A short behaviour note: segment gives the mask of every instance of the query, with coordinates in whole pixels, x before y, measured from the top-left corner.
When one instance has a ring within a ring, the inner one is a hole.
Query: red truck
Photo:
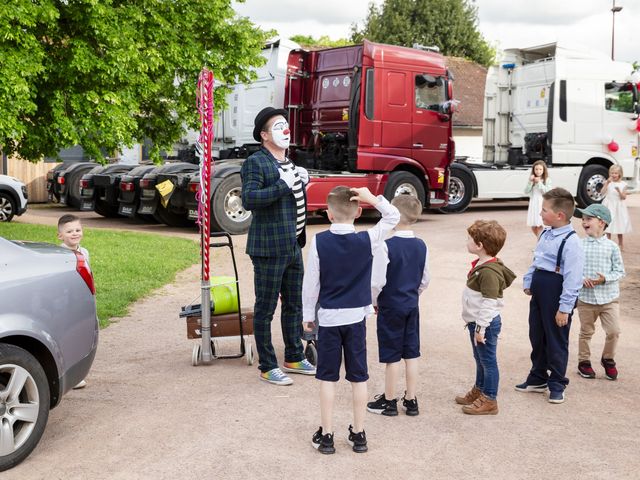
[[[252,84],[237,86],[228,98],[229,107],[222,115],[216,126],[216,138],[222,145],[215,166],[212,184],[212,227],[234,234],[247,232],[251,220],[249,212],[245,211],[240,201],[241,182],[239,173],[242,161],[259,147],[250,139],[254,116],[266,105],[287,109],[292,133],[289,156],[296,164],[308,168],[311,180],[307,188],[308,212],[325,211],[327,194],[335,185],[366,186],[375,194],[382,194],[390,199],[399,194],[410,194],[418,197],[426,208],[444,208],[448,199],[449,168],[454,159],[454,143],[452,137],[453,78],[446,68],[443,55],[423,47],[410,48],[366,42],[360,45],[312,51],[286,47],[285,42],[274,43],[266,51],[267,63],[258,73],[258,80]],[[196,213],[195,200],[190,197],[186,207],[192,219]],[[194,192],[199,178],[194,176],[188,189]]]

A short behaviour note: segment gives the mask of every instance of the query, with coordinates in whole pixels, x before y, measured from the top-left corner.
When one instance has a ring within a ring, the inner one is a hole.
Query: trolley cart
[[[239,280],[237,267],[231,235],[225,232],[214,232],[209,235],[213,238],[222,238],[223,241],[210,242],[209,248],[229,247],[231,253],[238,304],[237,313],[215,314],[215,301],[211,300],[210,330],[212,358],[217,359],[238,358],[246,356],[247,364],[252,366],[254,359],[254,353],[250,337],[253,333],[253,310],[242,308],[239,287]],[[187,328],[187,338],[192,339],[202,338],[202,308],[200,304],[183,306],[179,318],[186,318]],[[240,343],[240,353],[227,355],[218,355],[219,349],[215,338],[239,337]],[[194,345],[192,355],[192,366],[198,366],[202,360],[202,341]]]

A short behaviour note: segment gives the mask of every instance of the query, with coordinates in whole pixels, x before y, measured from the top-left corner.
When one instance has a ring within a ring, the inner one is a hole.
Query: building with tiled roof
[[[472,61],[457,57],[446,57],[447,67],[454,75],[453,90],[454,98],[458,101],[453,118],[453,133],[456,144],[456,157],[468,157],[481,158],[483,149],[482,142],[483,108],[485,83],[487,72],[487,68]]]

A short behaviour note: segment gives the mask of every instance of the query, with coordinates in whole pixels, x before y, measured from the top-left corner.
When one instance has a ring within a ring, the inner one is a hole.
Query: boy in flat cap
[[[615,351],[620,333],[619,320],[619,280],[626,275],[619,247],[605,235],[604,231],[611,222],[611,213],[606,206],[599,204],[592,204],[584,209],[577,209],[574,216],[582,218],[582,226],[587,235],[582,241],[585,257],[583,286],[579,293],[577,309],[579,313],[581,327],[579,336],[578,371],[583,378],[592,379],[597,376],[590,363],[590,342],[595,330],[595,322],[599,318],[606,335],[605,343],[600,362],[605,371],[605,376],[610,380],[617,380],[618,374],[615,359]]]
[[[276,385],[290,385],[294,381],[284,372],[315,375],[317,369],[305,359],[301,337],[302,333],[302,296],[303,262],[301,250],[305,243],[306,205],[305,187],[309,180],[308,172],[303,168],[295,166],[286,156],[286,151],[289,146],[290,134],[286,110],[266,107],[257,114],[254,123],[253,138],[262,145],[259,150],[247,158],[241,169],[243,207],[252,212],[252,220],[248,235],[246,252],[251,258],[254,268],[255,305],[254,310],[254,334],[259,361],[260,379]],[[283,367],[279,368],[271,337],[271,324],[279,296],[281,300],[281,325],[285,349]]]

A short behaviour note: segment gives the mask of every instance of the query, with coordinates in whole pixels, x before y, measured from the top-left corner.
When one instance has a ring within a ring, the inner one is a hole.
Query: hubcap
[[[239,223],[246,221],[251,216],[251,212],[244,209],[241,198],[241,190],[238,188],[229,191],[226,195],[224,201],[224,209],[228,218],[233,221]]]
[[[459,178],[451,176],[449,183],[449,205],[455,205],[461,202],[465,195],[465,187],[463,182]]]
[[[412,184],[408,183],[401,183],[396,189],[394,193],[394,197],[396,197],[400,195],[409,195],[418,198],[418,194],[416,189]]]
[[[599,173],[591,176],[587,181],[585,186],[587,195],[592,202],[598,202],[602,200],[604,196],[601,192],[603,187],[606,180],[605,176]]]
[[[28,439],[35,428],[39,410],[39,395],[35,381],[27,370],[17,365],[5,364],[0,367],[0,417],[0,456],[8,455],[19,449]]]
[[[0,221],[6,221],[12,213],[12,205],[10,201],[6,198],[2,197],[4,198],[0,198]]]

